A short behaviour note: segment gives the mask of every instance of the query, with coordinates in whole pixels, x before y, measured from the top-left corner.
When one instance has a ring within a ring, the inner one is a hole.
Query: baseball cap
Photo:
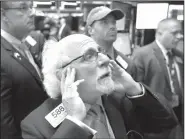
[[[118,9],[115,9],[111,10],[110,8],[103,6],[98,6],[100,7],[96,7],[92,9],[88,15],[87,19],[87,23],[88,27],[90,24],[91,26],[93,22],[96,21],[97,21],[105,17],[109,14],[111,14],[116,18],[114,19],[118,20],[124,17],[124,15],[122,11]]]

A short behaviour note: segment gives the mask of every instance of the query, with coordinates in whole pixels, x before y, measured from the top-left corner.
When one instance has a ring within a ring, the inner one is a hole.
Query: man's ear
[[[89,26],[88,27],[88,33],[91,37],[94,33],[94,31],[93,27]]]
[[[2,7],[1,9],[1,19],[4,21],[8,21],[8,18],[6,16],[5,11]]]

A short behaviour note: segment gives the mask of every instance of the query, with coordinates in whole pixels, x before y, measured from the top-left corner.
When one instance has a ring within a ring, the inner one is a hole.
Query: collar
[[[104,108],[103,105],[102,101],[102,97],[99,97],[99,98],[96,103],[98,105],[99,105],[103,108]],[[92,105],[91,105],[87,103],[85,103],[86,111],[90,111],[88,110],[90,109]]]
[[[162,52],[165,57],[166,60],[167,58],[167,52],[168,52],[166,48],[157,40],[156,41],[157,45],[158,45]]]
[[[1,30],[1,36],[2,36],[9,42],[17,46],[18,45],[20,45],[22,43],[21,40],[18,39],[7,32],[2,29]]]

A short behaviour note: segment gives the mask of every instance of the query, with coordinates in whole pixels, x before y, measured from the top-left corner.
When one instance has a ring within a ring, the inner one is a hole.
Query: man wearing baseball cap
[[[110,8],[103,6],[99,6],[101,7],[96,7],[92,9],[88,15],[86,23],[87,23],[87,27],[88,35],[96,41],[96,43],[98,43],[101,49],[105,54],[109,56],[109,58],[114,60],[123,68],[124,68],[134,79],[136,75],[136,68],[132,61],[129,59],[123,54],[115,49],[113,45],[114,41],[117,39],[117,35],[116,20],[118,20],[124,17],[124,15],[122,11],[118,9],[115,9],[111,10]]]

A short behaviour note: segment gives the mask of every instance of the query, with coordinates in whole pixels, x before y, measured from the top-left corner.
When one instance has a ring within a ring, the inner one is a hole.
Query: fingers
[[[119,68],[121,68],[114,60],[110,60],[110,65],[112,65],[112,67]]]
[[[62,70],[61,83],[60,85],[61,89],[61,93],[63,94],[64,93],[64,89],[66,76],[67,70],[65,68],[63,72]]]
[[[86,80],[82,79],[80,80],[76,80],[78,81],[74,82],[74,85],[78,86],[78,85]]]
[[[70,82],[73,83],[75,80],[76,70],[73,68],[69,69],[71,70],[70,73],[70,80],[71,78]]]
[[[124,69],[117,64],[114,60],[110,60],[110,64],[109,64],[112,70],[113,68],[113,70],[116,69],[120,71],[123,72],[126,70]]]
[[[77,97],[79,96],[78,92],[77,91],[77,86],[85,80],[83,79],[75,81],[75,78],[76,72],[74,68],[67,68],[63,73],[61,80],[61,87],[62,95],[62,99]]]

